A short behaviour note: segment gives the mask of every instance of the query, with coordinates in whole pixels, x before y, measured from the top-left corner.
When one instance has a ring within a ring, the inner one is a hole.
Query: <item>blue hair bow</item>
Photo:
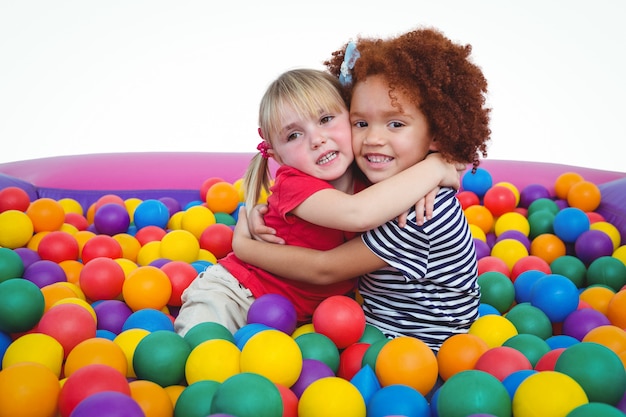
[[[357,48],[355,42],[351,41],[347,44],[344,56],[344,60],[341,65],[340,69],[339,80],[342,85],[346,86],[352,83],[352,75],[351,71],[354,67],[357,60],[360,56],[360,53]]]

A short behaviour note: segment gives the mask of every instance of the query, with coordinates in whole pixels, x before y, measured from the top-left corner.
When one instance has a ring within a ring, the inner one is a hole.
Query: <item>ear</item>
[[[437,142],[436,138],[432,138],[432,139],[429,146],[429,151],[433,151],[437,152],[440,151],[438,142]]]
[[[274,159],[278,164],[283,165],[283,163],[279,155],[271,148],[267,149],[267,151],[270,158]]]

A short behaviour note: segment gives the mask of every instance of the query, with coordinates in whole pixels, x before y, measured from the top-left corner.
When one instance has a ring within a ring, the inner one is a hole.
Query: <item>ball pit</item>
[[[182,292],[199,272],[231,250],[232,229],[242,197],[239,182],[252,155],[205,153],[141,153],[68,156],[0,164],[0,407],[0,417],[24,415],[96,416],[123,412],[129,416],[168,417],[222,415],[288,416],[461,415],[591,415],[599,409],[607,415],[626,413],[626,377],[622,366],[626,361],[626,174],[563,165],[509,161],[484,161],[476,175],[465,174],[458,195],[477,243],[483,313],[468,333],[449,338],[436,355],[414,339],[386,339],[368,327],[352,299],[334,299],[320,308],[313,323],[295,328],[291,306],[275,301],[252,311],[249,324],[233,335],[217,323],[203,323],[180,338],[172,328]]]

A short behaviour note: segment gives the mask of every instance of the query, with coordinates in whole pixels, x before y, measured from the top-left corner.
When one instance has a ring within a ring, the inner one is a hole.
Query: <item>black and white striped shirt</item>
[[[453,334],[466,333],[470,326],[478,316],[480,293],[477,281],[477,260],[472,236],[466,218],[453,190],[445,188],[440,190],[436,198],[433,218],[420,227],[415,222],[415,209],[410,211],[405,228],[399,228],[396,221],[391,221],[362,235],[363,242],[390,266],[360,277],[359,292],[363,299],[363,306],[368,323],[377,327],[389,337],[410,336],[418,338],[437,351],[443,341]]]

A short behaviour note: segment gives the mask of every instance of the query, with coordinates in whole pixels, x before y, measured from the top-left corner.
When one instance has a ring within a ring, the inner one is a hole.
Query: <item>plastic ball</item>
[[[511,275],[510,277],[513,282],[515,282],[516,278],[523,272],[530,270],[534,270],[543,272],[547,274],[552,272],[550,265],[546,261],[539,257],[531,255],[529,255],[520,259],[516,262],[511,270]]]
[[[586,264],[588,265],[597,259],[604,256],[611,256],[613,252],[613,244],[610,237],[604,232],[597,230],[587,230],[580,235],[576,240],[575,245],[575,252],[577,257]]]
[[[553,371],[543,371],[529,376],[521,383],[517,389],[512,402],[513,414],[520,417],[541,416],[549,417],[554,416],[566,416],[571,410],[589,401],[582,387],[572,378],[562,373]]]
[[[188,385],[201,380],[213,380],[221,383],[232,376],[241,372],[240,363],[241,351],[233,342],[222,339],[213,339],[201,343],[192,349],[187,359],[185,366],[185,378]]]
[[[81,252],[81,257],[84,264],[86,264],[92,260],[101,257],[108,257],[114,259],[122,257],[123,253],[121,246],[113,237],[106,235],[96,235],[87,240],[84,245]]]
[[[506,318],[498,315],[487,315],[478,318],[470,327],[469,333],[477,336],[486,342],[489,348],[500,346],[511,337],[518,334],[517,330],[513,324]]]
[[[152,266],[141,266],[130,273],[126,278],[123,284],[122,291],[123,297],[128,306],[135,311],[148,308],[158,310],[162,309],[168,302],[172,293],[172,286],[167,274],[160,269]]]
[[[556,215],[560,210],[559,206],[555,201],[550,198],[541,198],[533,201],[529,206],[527,210],[527,216],[529,217],[536,213],[543,211]]]
[[[278,389],[281,396],[283,409],[282,417],[298,417],[298,403],[299,399],[293,391],[289,388],[279,384],[275,384],[276,388]],[[229,417],[228,415],[224,415],[221,417]],[[219,417],[218,415],[214,417]]]
[[[94,225],[97,231],[100,233],[112,236],[119,233],[123,233],[127,231],[130,224],[130,216],[125,206],[115,203],[107,203],[96,209],[94,216]]]
[[[494,217],[492,213],[485,207],[481,205],[473,205],[466,208],[464,212],[469,224],[477,226],[485,233],[489,233],[492,229],[494,224]]]
[[[575,408],[567,414],[567,417],[595,417],[599,416],[606,417],[623,417],[624,414],[622,410],[607,404],[603,403],[591,402],[586,404],[581,405]]]
[[[505,261],[501,258],[489,255],[482,258],[478,260],[478,274],[481,275],[488,272],[496,272],[509,277],[510,271]]]
[[[133,216],[134,223],[138,230],[139,230],[147,226],[154,226],[165,229],[167,225],[170,216],[169,211],[166,205],[160,201],[155,199],[148,199],[141,202],[135,209]]]
[[[609,319],[612,324],[621,328],[626,328],[626,289],[622,289],[614,294],[609,301],[606,310],[606,315]]]
[[[79,369],[92,364],[101,364],[109,366],[119,371],[122,375],[126,375],[128,364],[124,353],[120,346],[111,340],[102,338],[91,338],[83,341],[76,345],[68,354],[64,366],[64,376],[69,377]]]
[[[2,358],[1,365],[1,370],[22,362],[31,362],[43,365],[50,369],[58,378],[61,374],[64,355],[63,348],[59,342],[51,336],[40,333],[29,333],[16,338],[6,349]]]
[[[299,335],[294,340],[298,345],[302,354],[303,359],[312,359],[320,361],[324,363],[335,373],[339,370],[340,357],[339,350],[332,340],[323,334],[313,332]]]
[[[375,369],[378,356],[384,345],[388,343],[391,339],[385,338],[372,343],[366,351],[362,359],[362,367],[369,366],[373,370]]]
[[[494,376],[502,381],[509,375],[514,372],[521,370],[528,370],[532,369],[532,365],[526,356],[521,352],[514,348],[503,345],[489,349],[479,357],[475,365],[474,369],[486,372]]]
[[[142,338],[137,345],[133,357],[133,368],[138,378],[148,380],[157,383],[163,387],[180,383],[184,379],[185,373],[185,364],[191,352],[191,348],[181,336],[173,332],[164,330],[159,330],[151,333]]]
[[[204,206],[199,205],[191,207],[184,211],[181,220],[181,228],[190,232],[200,241],[202,234],[206,228],[216,223],[215,215],[211,210]]]
[[[149,331],[142,329],[130,329],[122,332],[114,337],[113,341],[120,347],[126,356],[127,364],[127,371],[126,376],[130,378],[136,378],[136,374],[133,365],[133,359],[137,344],[146,336],[151,333]]]
[[[473,369],[476,362],[482,354],[486,352],[489,348],[486,342],[478,336],[471,334],[455,334],[446,339],[442,344],[437,354],[437,358],[439,374],[443,380],[447,380],[454,375],[460,372]]]
[[[463,210],[465,210],[469,207],[475,205],[480,205],[480,199],[474,192],[465,190],[466,191],[461,191],[456,194],[456,197],[459,201]]]
[[[481,240],[479,241],[487,242],[487,237],[484,231],[478,226],[470,223],[469,226],[470,232],[474,240]]]
[[[543,311],[527,302],[523,302],[515,305],[506,313],[505,318],[509,320],[515,327],[519,334],[530,334],[538,337],[544,340],[551,336],[553,330],[551,321]]]
[[[204,380],[189,385],[183,388],[178,397],[175,403],[174,410],[174,416],[197,417],[204,417],[212,415],[211,408],[214,394],[220,385],[217,381]],[[167,386],[166,390],[170,388]]]
[[[25,279],[15,278],[0,282],[0,331],[8,333],[18,333],[27,331],[33,328],[40,320],[44,314],[45,300],[41,290],[32,282]]]
[[[291,391],[295,394],[297,398],[300,398],[305,389],[316,380],[327,377],[335,377],[335,372],[325,363],[315,359],[304,359],[301,373],[295,383],[291,387]]]
[[[510,272],[517,262],[529,255],[527,248],[520,241],[513,239],[505,239],[495,243],[495,244],[492,248],[491,255],[502,259],[507,265]]]
[[[519,334],[512,337],[503,343],[503,347],[510,347],[522,353],[527,358],[530,363],[531,369],[533,369],[539,359],[552,349],[543,338],[533,334]]]
[[[168,300],[167,305],[172,306],[181,306],[182,304],[181,296],[185,289],[191,284],[198,274],[194,267],[190,264],[182,261],[172,261],[167,263],[160,268],[168,277],[172,288],[170,299]]]
[[[415,338],[402,336],[391,340],[383,346],[378,355],[376,362],[375,372],[382,386],[387,386],[395,384],[403,384],[413,388],[425,395],[432,389],[437,379],[438,373],[438,366],[436,357],[432,350],[423,342]]]
[[[235,344],[242,350],[251,337],[263,331],[273,329],[266,325],[259,323],[251,323],[243,326],[236,331],[233,336],[234,336]]]
[[[402,385],[386,386],[374,393],[367,405],[367,415],[371,417],[402,416],[411,417],[430,416],[430,408],[424,396],[414,389],[410,387]]]
[[[550,264],[556,259],[566,255],[566,247],[564,242],[554,234],[547,233],[538,236],[532,240],[530,254],[541,258]]]
[[[618,291],[626,285],[626,266],[619,260],[611,256],[606,256],[595,259],[588,267],[586,277],[586,286],[599,285],[604,285],[610,288],[614,291]]]
[[[302,369],[302,354],[297,343],[288,335],[278,330],[271,329],[262,331],[252,336],[243,347],[241,351],[241,372],[249,372],[258,374],[267,378],[272,382],[281,384],[288,387],[292,386],[298,378]]]
[[[31,219],[23,212],[15,210],[9,210],[0,213],[0,246],[12,249],[19,248],[25,246],[33,236],[34,228]]]
[[[513,304],[515,296],[514,286],[510,279],[505,275],[499,272],[494,271],[492,272],[486,272],[478,276],[478,284],[481,291],[480,302],[488,304],[496,308],[501,313],[507,312]]]
[[[203,322],[194,326],[185,333],[184,338],[193,350],[196,347],[202,343],[209,340],[222,339],[234,343],[235,341],[233,334],[222,324],[215,322]]]
[[[539,372],[533,369],[531,370],[522,370],[514,372],[505,378],[502,383],[507,390],[511,399],[512,400],[517,389],[523,380],[524,380],[529,376],[537,372]]]
[[[562,275],[568,278],[579,288],[583,287],[586,278],[587,268],[582,261],[574,256],[568,255],[564,255],[553,260],[550,264],[551,273]]]
[[[172,417],[174,410],[173,404],[168,394],[165,389],[157,384],[150,381],[140,380],[134,380],[129,383],[131,398],[137,402],[146,417]]]
[[[601,325],[592,329],[583,337],[582,342],[593,342],[604,346],[610,349],[618,355],[626,351],[626,330],[623,329],[614,325]]]
[[[37,251],[42,260],[49,260],[58,263],[67,260],[76,260],[79,256],[79,247],[77,242],[71,234],[61,231],[53,231],[44,236],[39,243]]]
[[[225,224],[215,223],[216,224],[209,225],[201,234],[199,239],[200,247],[214,254],[217,259],[219,259],[225,256],[232,251],[232,247],[233,229]]]
[[[285,297],[279,294],[266,294],[257,298],[251,305],[247,314],[247,323],[261,323],[290,335],[294,332],[297,325],[297,316],[295,308],[292,302]]]
[[[93,307],[97,317],[97,330],[107,330],[117,335],[121,332],[124,324],[128,318],[132,314],[132,310],[122,301],[118,300],[104,300],[94,305]]]
[[[559,335],[553,335],[546,339],[546,342],[550,347],[553,350],[560,348],[566,348],[580,342],[573,337],[566,335],[561,334]]]
[[[462,177],[461,181],[463,190],[474,192],[481,199],[485,194],[493,185],[493,180],[491,175],[486,169],[478,167],[474,172],[469,171],[465,173]]]
[[[364,343],[372,344],[373,343],[387,338],[381,330],[374,326],[366,323],[365,329],[363,334],[359,341],[359,342]]]
[[[594,343],[579,343],[568,348],[560,355],[555,364],[555,370],[571,377],[581,386],[590,402],[600,402],[615,405],[621,400],[626,389],[626,372],[618,355],[607,347]]]
[[[476,258],[480,261],[483,258],[490,256],[491,250],[491,249],[488,244],[484,241],[476,238],[473,238],[474,245],[476,254]]]
[[[574,172],[566,172],[559,175],[555,181],[554,186],[555,193],[556,197],[563,200],[567,199],[571,186],[584,180],[583,176],[578,173]]]
[[[150,242],[161,241],[163,237],[167,234],[166,230],[160,227],[152,225],[149,225],[142,228],[136,232],[135,237],[137,239],[141,246],[143,246]]]
[[[96,333],[96,323],[89,311],[83,307],[76,304],[60,304],[52,307],[42,316],[38,326],[38,331],[53,337],[63,346],[65,357],[69,354],[74,347],[84,340],[95,337]]]
[[[370,345],[369,343],[363,343],[357,342],[344,349],[340,354],[340,363],[336,375],[347,380],[351,380],[352,378],[362,367],[363,358]]]
[[[24,270],[23,278],[35,283],[38,287],[42,288],[48,285],[66,281],[65,271],[55,262],[47,260],[40,260],[33,263]]]
[[[22,277],[25,267],[35,261],[40,259],[36,252],[26,248],[16,250],[12,250],[8,248],[0,247],[0,283],[1,283],[9,279]]]
[[[535,365],[534,369],[540,372],[545,371],[554,371],[554,366],[558,358],[567,347],[558,347],[554,348],[540,358]]]
[[[111,392],[106,391],[93,394],[86,398],[77,405],[71,414],[71,417],[108,417],[112,416],[135,417],[147,417],[138,403],[129,395],[115,391]]]
[[[298,415],[301,417],[315,417],[319,416],[332,417],[364,417],[366,414],[366,406],[363,398],[357,388],[348,381],[338,377],[329,377],[318,379],[309,385],[300,398],[298,406]]]
[[[0,417],[54,416],[56,415],[60,388],[58,377],[47,367],[41,364],[32,362],[21,362],[3,368],[0,372]]]
[[[124,270],[114,259],[104,257],[94,259],[85,265],[81,270],[79,278],[79,284],[86,297],[93,301],[102,300],[111,300],[117,298],[122,292],[122,288],[126,279]]]
[[[9,186],[4,188],[0,190],[0,213],[2,213],[9,210],[13,210],[21,212],[25,212],[30,204],[30,198],[27,192],[22,188],[13,186]]]
[[[558,212],[555,216],[553,224],[554,233],[563,241],[567,243],[573,243],[584,232],[590,229],[590,223],[588,218],[584,211],[574,207],[568,207]]]
[[[597,221],[599,222],[594,222],[590,224],[590,230],[598,230],[602,231],[608,235],[611,239],[613,243],[614,250],[616,250],[620,247],[621,241],[621,235],[619,229],[614,225],[608,222],[604,221]]]
[[[498,217],[505,213],[513,211],[515,208],[517,203],[515,193],[510,189],[503,186],[495,186],[486,191],[483,198],[483,205],[496,217]]]
[[[523,188],[520,193],[520,199],[519,206],[524,208],[528,208],[532,202],[538,199],[543,198],[551,198],[551,194],[549,190],[544,186],[540,184],[530,184]]]
[[[158,199],[158,200],[164,204],[167,208],[170,215],[171,220],[171,216],[178,212],[180,212],[182,209],[180,202],[174,198],[170,197],[162,197]]]
[[[240,373],[229,378],[220,385],[214,393],[211,408],[211,413],[215,414],[220,413],[231,414],[240,417],[270,417],[282,415],[282,398],[280,392],[274,383],[261,375],[253,373]]]
[[[127,380],[119,371],[109,366],[101,364],[92,364],[79,369],[71,376],[67,378],[60,391],[59,396],[59,411],[62,417],[69,417],[77,407],[81,403],[89,397],[98,393],[107,392],[115,392],[130,397],[130,388]]]
[[[240,201],[238,190],[231,184],[225,181],[217,182],[209,187],[205,195],[207,207],[213,212],[232,213],[237,208]]]
[[[185,230],[173,230],[166,234],[161,240],[160,251],[161,257],[175,261],[182,261],[190,263],[196,260],[200,246],[197,238],[192,233]]]
[[[597,209],[601,201],[601,193],[597,185],[589,181],[582,180],[572,185],[569,190],[567,196],[567,201],[569,206],[578,208],[585,212],[591,212]]]
[[[546,210],[541,210],[528,215],[528,220],[530,228],[529,235],[530,238],[533,239],[537,236],[547,233],[554,233],[554,228],[553,226],[556,215]]]
[[[578,308],[579,299],[577,287],[566,277],[556,274],[547,274],[536,281],[531,288],[530,299],[530,303],[544,312],[548,317],[552,323],[561,323],[571,313]]]
[[[530,232],[530,226],[527,218],[523,215],[517,212],[510,212],[502,215],[496,220],[494,225],[494,229],[496,236],[498,236],[507,231],[511,230],[515,230],[520,232],[526,236],[528,236]]]
[[[496,416],[511,416],[511,400],[505,387],[497,378],[490,374],[479,370],[469,370],[457,373],[447,380],[439,390],[436,404],[437,416],[442,417],[454,417],[469,416],[476,413],[487,413]]]
[[[65,219],[65,213],[63,208],[57,201],[50,198],[39,198],[39,199],[32,201],[26,211],[26,213],[32,222],[34,232],[49,231],[59,230],[63,224]]]
[[[313,314],[312,321],[316,332],[326,335],[341,349],[359,341],[365,329],[365,315],[360,305],[352,298],[345,296],[338,295],[329,297],[322,301],[315,310]]]

